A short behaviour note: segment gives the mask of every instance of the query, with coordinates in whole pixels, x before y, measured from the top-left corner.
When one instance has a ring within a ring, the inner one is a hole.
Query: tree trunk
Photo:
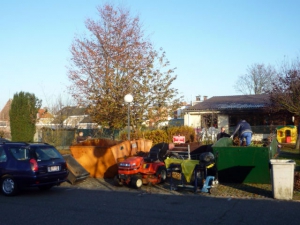
[[[295,148],[296,149],[298,149],[299,151],[300,143],[300,134],[298,134],[296,143]]]

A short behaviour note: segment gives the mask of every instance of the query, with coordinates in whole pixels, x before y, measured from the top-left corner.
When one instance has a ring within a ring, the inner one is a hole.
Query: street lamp
[[[133,96],[130,94],[126,94],[128,95],[125,95],[124,99],[127,104],[128,102],[128,139],[130,142],[130,104],[133,100]]]

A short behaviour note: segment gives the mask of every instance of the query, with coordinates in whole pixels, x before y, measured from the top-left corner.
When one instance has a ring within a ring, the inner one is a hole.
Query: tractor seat
[[[145,158],[144,159],[145,162],[154,162],[159,160],[159,155],[160,149],[156,148],[152,148],[149,153],[147,157]]]

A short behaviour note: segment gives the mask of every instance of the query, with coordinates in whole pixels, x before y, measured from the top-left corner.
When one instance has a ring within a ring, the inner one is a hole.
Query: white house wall
[[[184,118],[184,124],[185,126],[189,126],[195,128],[200,127],[201,125],[201,114],[197,113],[195,113],[187,112],[189,113],[185,113]]]
[[[202,114],[213,113],[217,115],[218,115],[218,127],[223,126],[227,129],[228,129],[229,122],[228,115],[222,114],[218,114],[220,113],[216,111],[212,112],[211,111],[209,112],[200,112],[202,113],[196,112],[189,112],[185,113],[184,118],[184,125],[193,127],[194,128],[201,127],[201,116]]]

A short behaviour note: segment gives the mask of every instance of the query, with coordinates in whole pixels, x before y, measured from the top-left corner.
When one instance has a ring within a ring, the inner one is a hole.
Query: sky
[[[163,48],[170,63],[170,67],[176,67],[175,74],[177,78],[173,85],[187,102],[194,101],[197,95],[210,97],[217,96],[240,95],[233,87],[241,75],[247,74],[247,67],[260,62],[266,65],[278,66],[285,59],[295,59],[300,54],[300,16],[299,12],[300,1],[292,0],[194,0],[110,0],[116,5],[121,4],[130,10],[132,16],[139,16],[141,20],[145,34],[149,36],[156,49]],[[61,97],[65,102],[71,99],[67,88],[70,84],[67,75],[67,67],[70,63],[70,47],[76,34],[80,35],[87,33],[84,23],[87,18],[98,20],[97,7],[102,5],[107,1],[97,0],[0,0],[0,26],[1,30],[0,41],[0,111],[7,101],[20,91],[32,93],[42,100],[45,108]]]

